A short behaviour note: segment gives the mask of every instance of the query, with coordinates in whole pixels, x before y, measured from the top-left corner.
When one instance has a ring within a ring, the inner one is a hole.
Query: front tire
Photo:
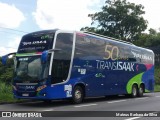
[[[73,95],[72,99],[73,103],[78,104],[82,102],[84,98],[84,92],[82,88],[83,87],[77,86],[76,85],[73,91]]]

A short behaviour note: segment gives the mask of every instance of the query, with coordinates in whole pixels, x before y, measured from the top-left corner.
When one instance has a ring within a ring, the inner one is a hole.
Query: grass
[[[155,72],[154,70],[155,74],[154,72],[155,81],[155,85],[154,90],[155,92],[159,92],[160,90],[160,66],[158,64],[155,68]]]
[[[154,90],[156,92],[160,92],[160,85],[155,85]]]
[[[14,98],[12,92],[12,86],[11,85],[7,85],[3,82],[0,82],[0,103],[7,103],[16,102],[19,100],[15,99]]]

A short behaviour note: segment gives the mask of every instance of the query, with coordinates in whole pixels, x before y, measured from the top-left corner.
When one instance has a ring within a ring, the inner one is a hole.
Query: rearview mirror
[[[47,50],[43,52],[42,51],[41,60],[42,63],[46,63],[47,62],[48,54],[48,50]]]
[[[2,64],[5,65],[6,65],[6,63],[8,58],[8,54],[3,56],[2,57]]]
[[[2,56],[2,64],[5,65],[6,65],[8,58],[8,56],[16,54],[16,52],[12,53],[10,53],[6,55]]]

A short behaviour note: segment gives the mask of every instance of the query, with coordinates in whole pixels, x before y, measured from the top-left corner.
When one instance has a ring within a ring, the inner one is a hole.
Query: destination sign
[[[18,49],[18,53],[28,53],[43,52],[45,50],[51,49],[53,44],[54,34],[48,33],[50,34],[29,34],[24,36],[21,41]]]

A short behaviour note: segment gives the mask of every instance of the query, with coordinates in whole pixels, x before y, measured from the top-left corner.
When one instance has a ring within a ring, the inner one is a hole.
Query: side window
[[[141,55],[142,53],[142,61],[140,62],[147,64],[153,64],[154,62],[154,57],[152,53],[145,50],[140,50],[142,51]]]
[[[85,37],[80,35],[76,35],[76,41],[75,54],[75,58],[80,59],[82,59],[89,56],[90,53],[89,52],[86,48],[88,48],[90,45],[90,40],[89,39],[85,39]]]
[[[71,58],[73,42],[73,34],[69,33],[59,33],[57,36],[56,42],[55,49],[60,49],[60,51],[56,51],[54,54],[53,62],[52,67],[52,81],[51,79],[52,84],[63,82],[67,80],[68,75],[70,67]]]
[[[105,50],[106,41],[105,40],[98,37],[92,37],[91,35],[90,39],[91,43],[90,50],[89,50],[94,57],[94,59],[102,59],[103,58],[105,53],[104,48]]]
[[[75,58],[82,59],[92,60],[97,59],[103,58],[104,54],[105,42],[105,40],[100,39],[100,38],[87,35],[83,34],[85,35],[81,35],[77,34],[76,39],[75,57]]]
[[[133,57],[131,50],[131,46],[122,44],[119,44],[119,51],[120,49],[119,54],[119,60],[124,60],[130,62],[136,62],[137,61],[136,58]]]

